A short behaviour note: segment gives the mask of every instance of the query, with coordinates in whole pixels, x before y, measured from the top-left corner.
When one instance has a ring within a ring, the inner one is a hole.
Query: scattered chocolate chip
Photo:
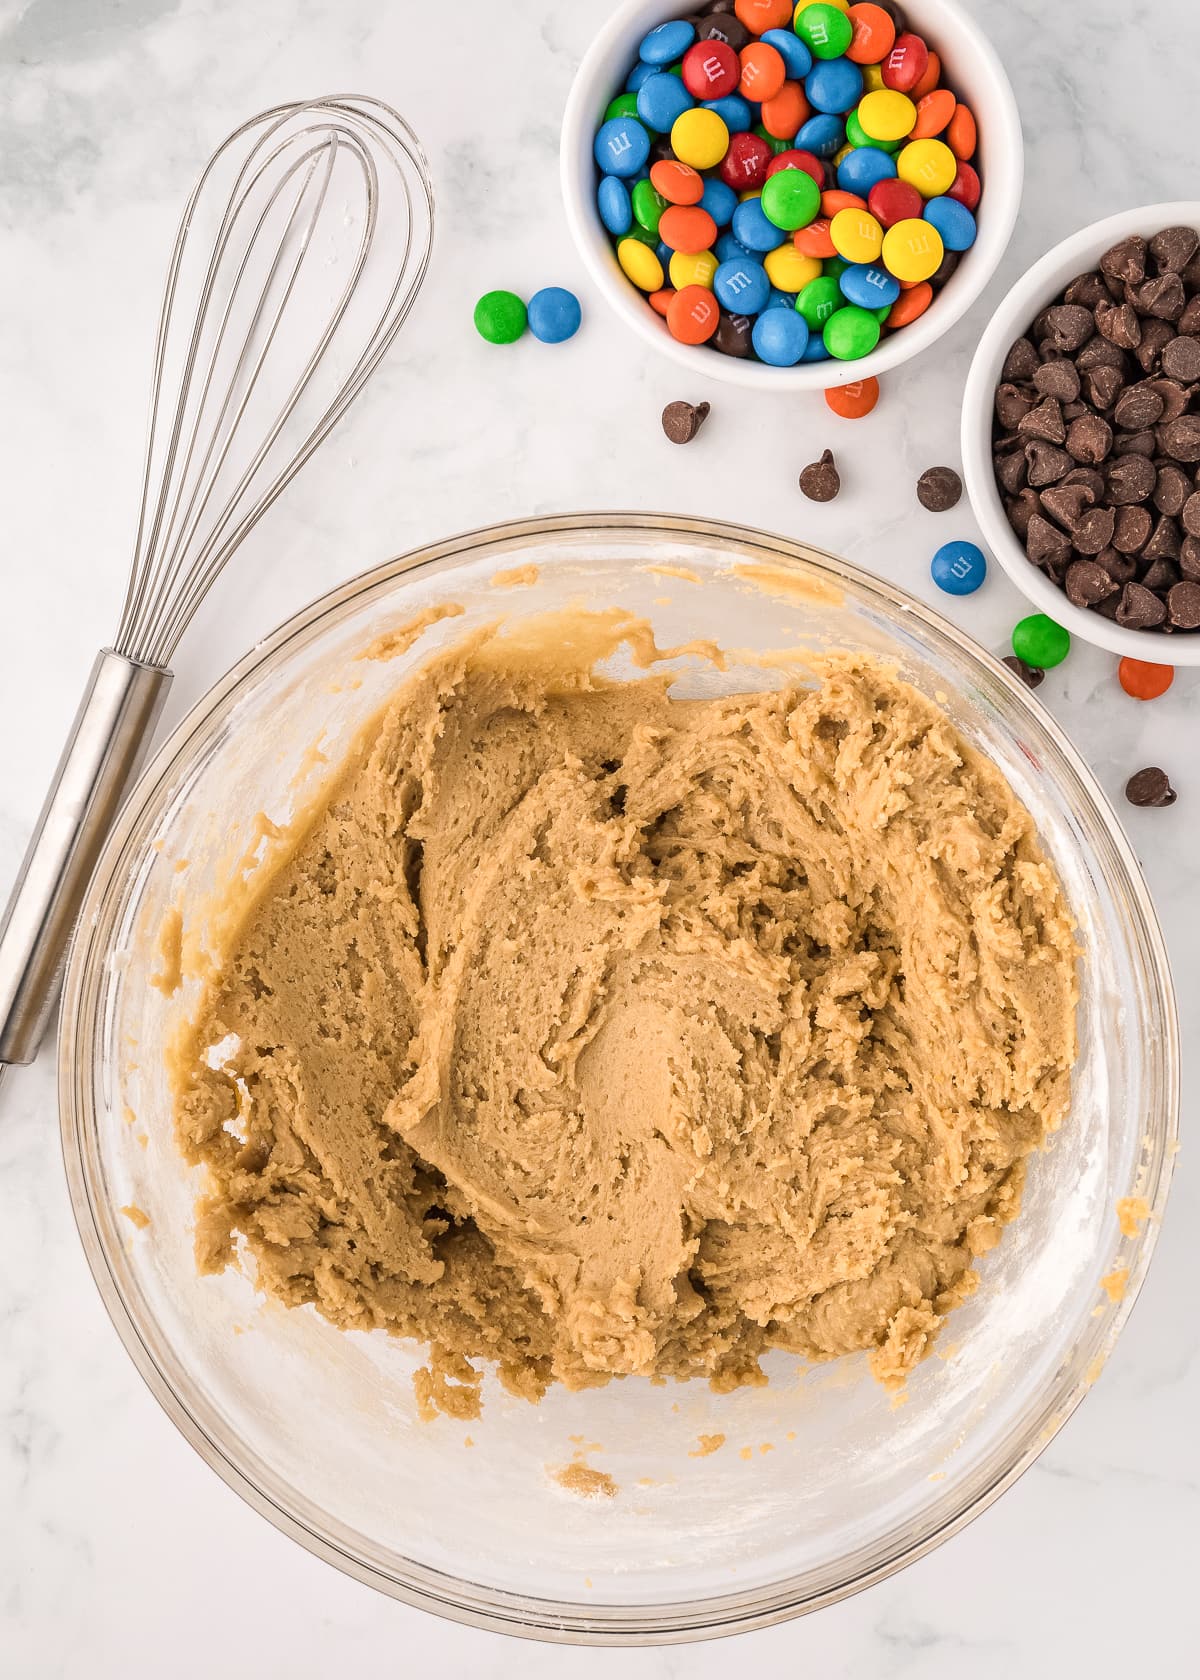
[[[1193,336],[1181,334],[1168,341],[1161,352],[1160,363],[1163,374],[1171,379],[1185,383],[1193,383],[1200,379],[1200,339]]]
[[[1092,310],[1079,304],[1063,303],[1052,307],[1045,312],[1046,331],[1042,342],[1059,351],[1070,353],[1079,350],[1092,338],[1099,324],[1098,313],[1094,316]]]
[[[1148,248],[1160,275],[1181,275],[1200,248],[1200,238],[1195,229],[1184,226],[1174,226],[1162,230],[1152,238]]]
[[[1177,795],[1164,771],[1160,767],[1152,766],[1143,769],[1133,775],[1128,781],[1125,788],[1125,796],[1131,804],[1138,807],[1153,808],[1167,807],[1175,803]]]
[[[917,484],[917,495],[922,506],[932,512],[944,512],[956,506],[962,495],[962,480],[954,469],[945,466],[927,469],[920,477]]]
[[[1152,527],[1152,517],[1143,505],[1126,505],[1117,508],[1113,541],[1114,548],[1124,555],[1133,555],[1139,553],[1150,538]]]
[[[1146,382],[1141,382],[1125,389],[1113,409],[1113,423],[1124,431],[1137,431],[1153,425],[1161,417],[1164,406],[1162,396]]]
[[[1114,506],[1143,502],[1150,497],[1155,487],[1157,474],[1152,464],[1144,455],[1130,454],[1117,459],[1109,464],[1106,474],[1106,489],[1109,501]]]
[[[1018,424],[1017,430],[1022,435],[1054,444],[1062,444],[1066,437],[1066,428],[1063,420],[1061,404],[1053,398],[1047,397],[1026,413]]]
[[[1035,405],[1035,396],[1029,392],[1012,383],[1002,383],[998,388],[995,395],[995,406],[997,419],[1005,430],[1015,431],[1022,419]]]
[[[1182,315],[1186,302],[1183,282],[1178,274],[1172,273],[1144,280],[1141,284],[1129,289],[1128,300],[1139,314],[1170,322],[1177,322]]]
[[[1102,302],[1095,307],[1095,326],[1102,335],[1117,347],[1123,349],[1135,349],[1141,342],[1141,323],[1136,310],[1130,303]]]
[[[712,341],[717,350],[729,356],[748,359],[752,354],[752,322],[748,317],[721,310],[717,328]]]
[[[1039,393],[1046,397],[1053,398],[1064,404],[1072,403],[1079,397],[1081,386],[1080,374],[1075,364],[1063,356],[1041,364],[1032,375],[1032,382]]]
[[[1148,246],[1146,240],[1140,236],[1133,235],[1115,245],[1101,257],[1099,267],[1104,276],[1121,284],[1138,283],[1145,277]]]
[[[1074,561],[1067,569],[1063,585],[1068,599],[1075,606],[1090,607],[1106,599],[1116,591],[1117,586],[1105,569],[1094,560],[1083,559]]]
[[[1031,666],[1016,656],[1010,654],[1002,659],[1002,663],[1007,667],[1032,690],[1040,686],[1045,677],[1045,671],[1040,668]]]
[[[1001,383],[1017,383],[1031,380],[1041,365],[1038,351],[1030,339],[1023,337],[1014,342],[1006,356],[1001,375]]]
[[[1129,582],[1124,586],[1116,614],[1116,622],[1123,627],[1137,630],[1154,628],[1164,622],[1167,616],[1167,607],[1161,599],[1137,582]]]
[[[1167,598],[1167,607],[1171,624],[1179,629],[1192,630],[1200,628],[1200,583],[1190,579],[1176,583],[1170,588]]]
[[[1157,436],[1162,452],[1173,460],[1191,463],[1200,461],[1200,416],[1185,415],[1159,426]]]
[[[706,402],[695,405],[685,401],[673,401],[665,407],[662,414],[662,424],[665,435],[672,443],[680,445],[688,443],[696,436],[710,412],[710,404]]]
[[[1112,447],[1113,435],[1111,427],[1101,416],[1092,414],[1073,420],[1065,435],[1065,444],[1068,454],[1076,461],[1086,464],[1097,464],[1106,458]]]
[[[832,451],[825,449],[818,461],[810,464],[802,470],[799,480],[800,487],[805,496],[816,502],[825,503],[834,499],[840,491],[841,482]]]
[[[1050,444],[1035,440],[1026,444],[1026,456],[1028,464],[1028,484],[1035,488],[1040,488],[1058,481],[1075,465],[1072,456],[1062,449]],[[1072,424],[1082,425],[1081,421]]]

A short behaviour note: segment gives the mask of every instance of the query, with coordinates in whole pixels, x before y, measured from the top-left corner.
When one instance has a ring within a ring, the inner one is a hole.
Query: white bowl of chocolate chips
[[[980,341],[969,375],[963,405],[962,452],[969,495],[987,541],[1000,564],[1033,604],[1072,633],[1121,655],[1179,666],[1200,666],[1200,202],[1179,200],[1130,210],[1088,226],[1050,251],[1008,292]]]

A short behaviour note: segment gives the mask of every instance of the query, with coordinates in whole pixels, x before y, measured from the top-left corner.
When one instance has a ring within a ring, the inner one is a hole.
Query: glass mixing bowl
[[[1166,1194],[1176,1122],[1178,1050],[1173,994],[1160,931],[1130,847],[1089,771],[1029,692],[961,633],[909,598],[829,557],[757,531],[665,517],[586,515],[508,525],[454,539],[384,565],[305,610],[238,665],[177,729],[140,781],[96,871],[69,963],[59,1055],[63,1140],[75,1214],[100,1291],[129,1352],[165,1409],[205,1459],[260,1512],[320,1556],[397,1597],[472,1624],[565,1642],[652,1643],[749,1629],[835,1601],[927,1552],[997,1497],[1054,1435],[1100,1371],[1143,1280]],[[953,1317],[897,1409],[856,1358],[804,1369],[783,1353],[769,1358],[770,1386],[716,1396],[702,1383],[662,1386],[635,1379],[529,1406],[488,1381],[478,1422],[419,1421],[410,1379],[425,1353],[382,1333],[340,1333],[314,1314],[260,1299],[244,1274],[198,1277],[193,1261],[193,1202],[200,1184],[175,1151],[161,1047],[195,996],[195,981],[170,998],[153,986],[163,914],[178,905],[193,932],[204,924],[205,904],[262,837],[261,814],[284,823],[358,731],[412,665],[477,623],[569,606],[621,606],[652,620],[660,646],[708,636],[750,655],[724,673],[682,657],[678,692],[700,694],[775,686],[781,671],[753,661],[754,650],[862,647],[896,662],[905,678],[946,705],[960,730],[999,765],[1032,813],[1078,920],[1082,939],[1079,1060],[1070,1119],[1032,1166],[1023,1214],[981,1266],[981,1288]],[[463,606],[389,663],[354,658],[374,638],[449,600]],[[615,1498],[582,1500],[552,1476],[578,1452],[620,1486]],[[1123,1236],[1115,1206],[1123,1196],[1144,1197],[1150,1217]],[[533,563],[537,582],[501,588],[494,575]],[[1100,1279],[1124,1267],[1129,1281],[1111,1300]],[[699,1435],[725,1435],[721,1449],[699,1457]],[[140,1230],[121,1211],[128,1206],[150,1216]]]

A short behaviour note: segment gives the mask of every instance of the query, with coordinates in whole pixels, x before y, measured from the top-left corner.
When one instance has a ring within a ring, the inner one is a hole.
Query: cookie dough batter
[[[1012,791],[930,702],[865,657],[829,659],[816,684],[697,702],[672,699],[666,675],[607,682],[592,667],[624,637],[645,651],[646,632],[617,615],[478,632],[432,658],[406,682],[334,779],[326,802],[247,891],[227,953],[175,1057],[178,1140],[210,1172],[197,1245],[204,1268],[228,1265],[241,1234],[262,1287],[289,1304],[312,1303],[335,1324],[421,1338],[435,1353],[418,1386],[424,1405],[471,1415],[485,1366],[532,1399],[554,1381],[581,1388],[621,1375],[705,1376],[721,1389],[763,1380],[759,1357],[777,1347],[817,1361],[864,1349],[882,1383],[901,1385],[1019,1207],[1026,1159],[1065,1115],[1074,1050],[1075,943],[1059,886]]]

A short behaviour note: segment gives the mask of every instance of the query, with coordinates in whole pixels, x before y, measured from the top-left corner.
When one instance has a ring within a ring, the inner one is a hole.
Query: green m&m
[[[824,275],[808,283],[798,295],[795,307],[804,318],[812,332],[821,332],[831,316],[846,304],[836,277]]]
[[[1053,668],[1063,662],[1069,653],[1071,641],[1069,631],[1044,614],[1034,614],[1023,619],[1014,628],[1011,639],[1013,653],[1028,666],[1039,669]]]
[[[604,122],[622,117],[630,117],[636,120],[638,116],[636,93],[623,93],[616,96],[609,104],[605,112]]]
[[[637,182],[633,187],[631,197],[633,214],[637,223],[657,239],[660,219],[669,201],[655,189],[648,178]]]
[[[496,290],[483,295],[475,306],[474,324],[481,337],[492,344],[511,344],[520,338],[526,330],[527,314],[525,303],[511,291]]]
[[[871,353],[879,342],[881,327],[873,312],[853,305],[835,311],[825,324],[823,336],[825,347],[831,356],[842,361],[856,360]]]
[[[817,1],[798,10],[793,21],[794,32],[808,47],[815,58],[828,60],[842,57],[853,40],[853,24],[845,12],[832,5]]]
[[[789,232],[808,226],[819,213],[821,193],[816,181],[805,170],[788,168],[780,170],[765,181],[761,195],[761,209],[769,221],[776,227]]]

